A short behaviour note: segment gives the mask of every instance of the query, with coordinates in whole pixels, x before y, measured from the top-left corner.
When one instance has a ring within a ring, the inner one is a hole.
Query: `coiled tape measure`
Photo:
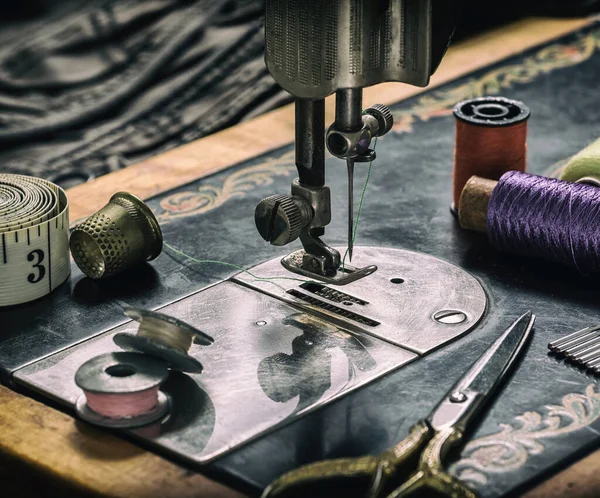
[[[25,303],[39,298],[49,293],[66,280],[70,273],[68,201],[65,191],[57,185],[45,180],[24,175],[0,174],[0,306],[7,306]]]

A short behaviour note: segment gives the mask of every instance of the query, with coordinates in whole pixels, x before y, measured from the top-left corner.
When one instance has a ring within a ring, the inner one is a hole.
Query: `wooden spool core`
[[[487,229],[487,211],[490,198],[494,189],[498,182],[477,176],[472,176],[466,183],[460,196],[458,210],[458,217],[459,223],[462,228],[482,233],[486,233]]]

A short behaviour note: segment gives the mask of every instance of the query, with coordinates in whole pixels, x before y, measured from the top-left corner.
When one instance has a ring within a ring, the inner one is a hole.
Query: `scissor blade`
[[[485,401],[493,392],[495,388],[507,374],[522,350],[532,330],[535,316],[529,311],[513,322],[455,385],[434,409],[428,419],[434,428],[445,426],[466,426]]]
[[[501,381],[517,358],[531,331],[536,317],[529,311],[514,322],[492,345],[475,363],[462,379],[458,382],[453,391],[471,390],[485,396],[489,395],[497,384]]]
[[[460,381],[456,385],[452,391],[462,392],[466,390],[474,391],[484,396],[488,396],[507,373],[511,366],[517,358],[531,332],[536,317],[529,311],[514,322],[491,346],[475,363]]]

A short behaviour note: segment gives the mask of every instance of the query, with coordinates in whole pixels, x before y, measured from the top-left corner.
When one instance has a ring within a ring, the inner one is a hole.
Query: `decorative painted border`
[[[455,104],[463,100],[498,94],[517,85],[530,83],[540,76],[556,70],[577,65],[591,58],[600,47],[600,28],[580,37],[571,43],[558,43],[544,47],[534,54],[514,64],[504,65],[488,72],[479,78],[472,78],[457,86],[451,88],[428,92],[417,100],[411,108],[394,113],[395,123],[393,129],[396,133],[409,133],[413,131],[413,125],[417,120],[426,121],[438,117],[443,117],[451,115]]]
[[[485,486],[488,482],[488,475],[514,471],[525,465],[530,456],[539,455],[545,450],[544,439],[563,436],[590,426],[600,419],[600,393],[595,390],[597,384],[589,384],[583,394],[573,393],[563,396],[561,405],[549,405],[545,407],[545,415],[540,411],[529,411],[516,417],[513,424],[499,424],[500,431],[472,440],[465,446],[461,459],[450,468],[451,472],[465,482],[478,486]]]
[[[500,93],[517,85],[530,83],[540,76],[560,69],[577,65],[590,59],[600,49],[600,29],[596,29],[582,35],[575,40],[567,43],[562,42],[543,47],[534,54],[525,58],[518,63],[505,65],[491,70],[477,78],[471,78],[456,86],[445,87],[440,90],[428,92],[416,100],[409,109],[394,110],[395,124],[393,130],[397,134],[411,133],[417,120],[425,122],[438,117],[445,117],[451,115],[454,105],[461,100]],[[221,185],[209,184],[202,184],[195,190],[180,191],[162,198],[156,214],[160,222],[165,223],[177,218],[204,214],[223,205],[231,199],[244,197],[249,190],[272,183],[275,176],[290,176],[295,173],[294,152],[288,151],[278,157],[268,157],[260,164],[244,168],[229,175]]]
[[[189,190],[177,192],[163,198],[160,202],[161,211],[156,212],[158,220],[162,223],[166,223],[174,219],[179,218],[204,214],[221,206],[231,199],[244,197],[247,192],[255,188],[272,184],[276,176],[290,176],[296,171],[295,162],[295,152],[291,150],[278,157],[268,157],[260,164],[244,168],[233,173],[227,177],[221,185],[201,184],[196,191]]]

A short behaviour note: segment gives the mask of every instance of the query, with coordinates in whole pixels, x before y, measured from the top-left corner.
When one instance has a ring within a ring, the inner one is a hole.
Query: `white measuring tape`
[[[0,306],[16,305],[37,299],[49,293],[66,280],[70,272],[68,202],[66,192],[57,185],[42,179],[22,175],[0,174]]]

